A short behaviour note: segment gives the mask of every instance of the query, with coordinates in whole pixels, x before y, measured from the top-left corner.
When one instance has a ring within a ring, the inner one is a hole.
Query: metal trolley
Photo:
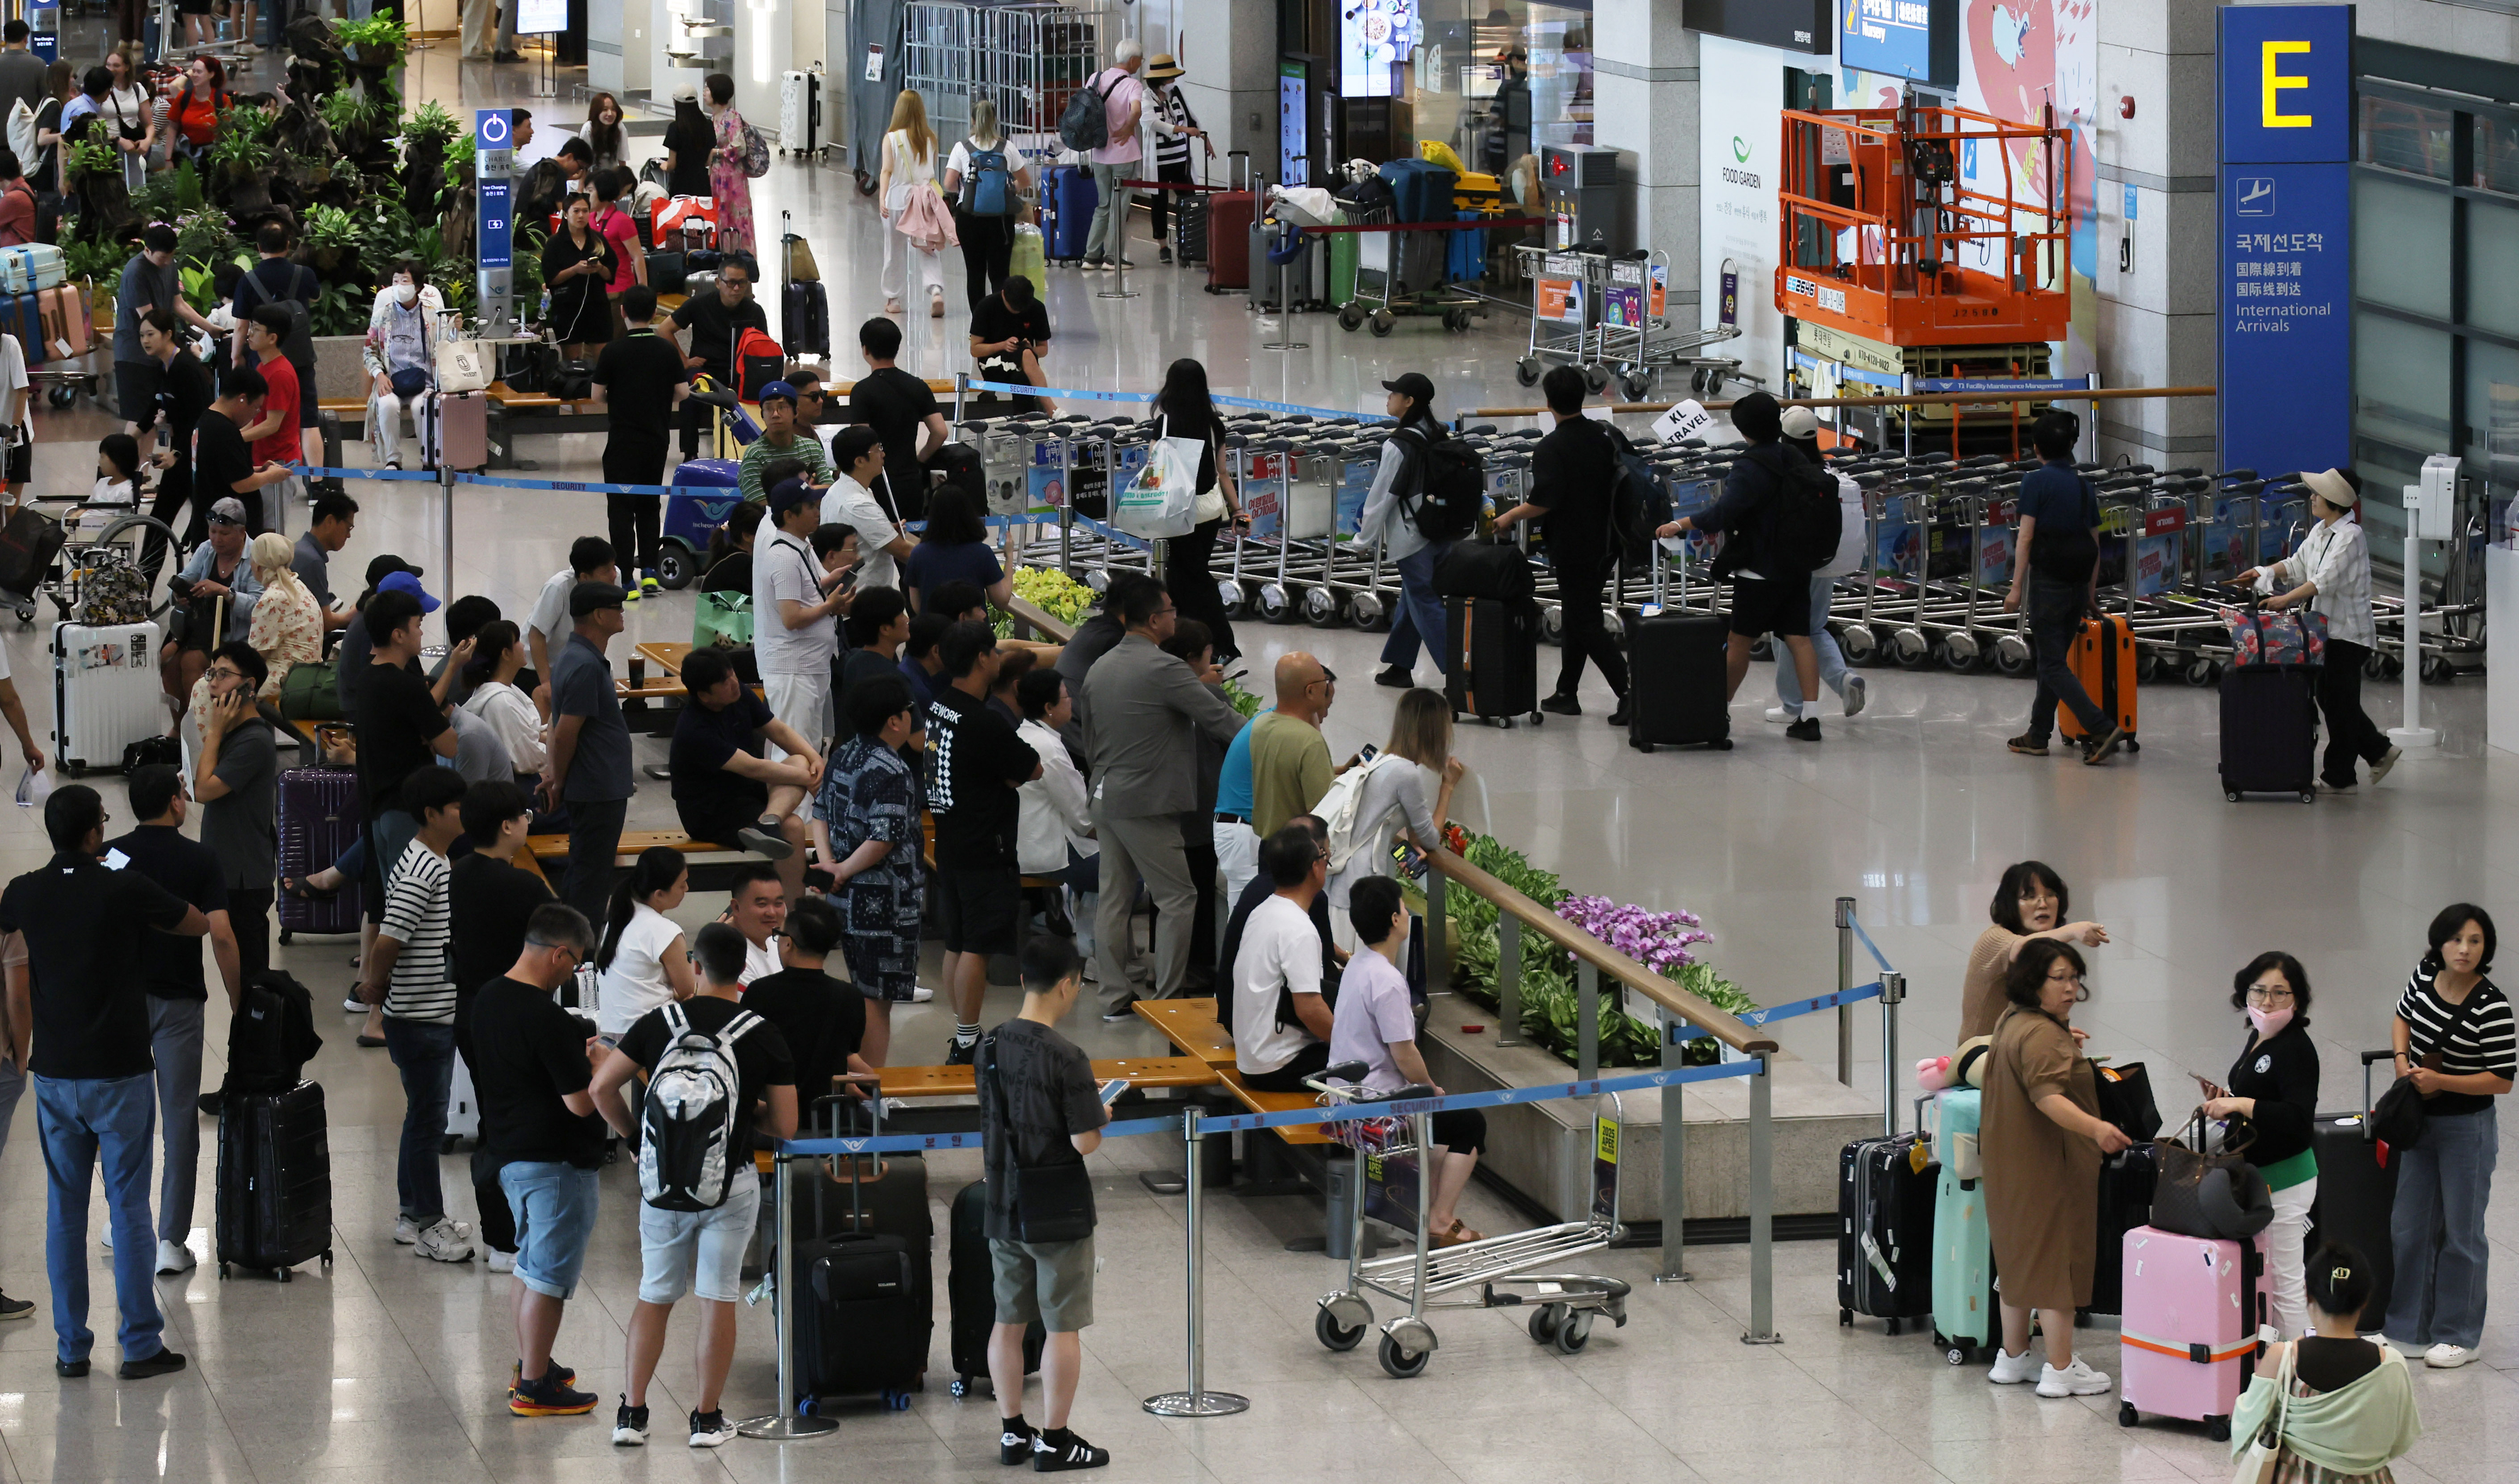
[[[1056,123],[1074,94],[1089,80],[1100,65],[1100,39],[1122,35],[1127,27],[1116,7],[1098,3],[1079,5],[1033,3],[987,5],[946,0],[912,0],[903,11],[904,86],[920,91],[940,140],[960,140],[968,135],[971,100],[985,96],[996,106],[1000,128],[1018,151],[1038,160],[1057,153]]]
[[[1352,1350],[1375,1324],[1367,1293],[1378,1293],[1407,1305],[1407,1314],[1380,1325],[1379,1364],[1395,1379],[1421,1375],[1439,1341],[1425,1316],[1429,1308],[1532,1308],[1527,1330],[1533,1339],[1569,1356],[1583,1349],[1599,1315],[1623,1328],[1630,1286],[1618,1279],[1589,1274],[1519,1271],[1607,1247],[1619,1236],[1619,1098],[1611,1092],[1609,1114],[1594,1116],[1592,1200],[1589,1218],[1432,1249],[1426,1210],[1430,1190],[1417,1153],[1429,1146],[1430,1113],[1399,1112],[1390,1118],[1330,1126],[1334,1136],[1355,1150],[1347,1286],[1318,1300],[1314,1335],[1331,1351]],[[1415,1231],[1414,1252],[1367,1262],[1361,1254],[1368,1208],[1377,1218]],[[1343,1085],[1366,1070],[1358,1061],[1328,1069],[1307,1082],[1334,1105],[1367,1101]],[[1432,1095],[1431,1089],[1410,1086],[1392,1095],[1395,1105]]]

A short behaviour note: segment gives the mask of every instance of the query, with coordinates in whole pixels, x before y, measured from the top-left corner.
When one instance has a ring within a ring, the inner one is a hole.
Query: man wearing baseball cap
[[[574,631],[552,664],[549,756],[542,776],[545,808],[569,810],[570,861],[560,896],[595,922],[603,919],[633,783],[631,741],[605,653],[609,640],[623,632],[625,592],[617,584],[588,581],[576,585],[568,600]]]
[[[784,478],[770,492],[768,516],[756,537],[754,559],[755,652],[766,698],[773,715],[816,750],[833,733],[830,706],[831,664],[838,652],[837,617],[847,611],[854,589],[842,587],[812,549],[812,536],[819,524],[820,492],[799,475]],[[773,743],[773,762],[790,750]]]
[[[792,458],[806,465],[809,482],[818,489],[831,483],[831,463],[822,443],[809,431],[800,429],[797,419],[797,391],[793,384],[783,379],[772,381],[762,388],[759,403],[764,430],[761,436],[743,450],[738,468],[738,490],[745,501],[757,501],[765,499],[763,473],[772,463]]]
[[[1359,541],[1379,541],[1400,576],[1401,593],[1381,657],[1384,667],[1376,683],[1404,689],[1414,684],[1413,670],[1421,641],[1440,673],[1447,672],[1445,608],[1433,578],[1451,546],[1450,541],[1430,539],[1417,523],[1416,509],[1426,491],[1427,453],[1446,435],[1433,409],[1435,386],[1424,373],[1409,372],[1382,384],[1389,394],[1387,410],[1397,425],[1385,441],[1360,519]]]
[[[1840,537],[1832,560],[1810,576],[1810,639],[1821,682],[1839,694],[1846,717],[1858,715],[1867,703],[1866,677],[1849,671],[1838,643],[1827,628],[1836,578],[1853,574],[1862,567],[1866,528],[1862,489],[1851,477],[1838,472],[1835,477],[1840,503]],[[1800,673],[1788,647],[1776,647],[1776,686],[1780,705],[1766,713],[1769,722],[1790,722],[1802,715],[1805,698],[1800,686]],[[1819,421],[1811,409],[1797,406],[1785,410],[1780,422],[1783,441],[1819,466],[1826,467],[1818,444]]]
[[[374,652],[365,624],[354,618],[346,627],[335,652],[336,689],[343,717],[357,716],[357,692]],[[383,589],[382,585],[395,574],[408,574],[414,581],[415,589],[423,570],[391,553],[373,557],[366,570],[366,590],[354,605],[354,612],[361,611]]]
[[[160,671],[168,692],[180,703],[190,700],[211,653],[231,637],[243,638],[249,629],[254,602],[262,590],[246,551],[245,512],[242,501],[230,496],[212,502],[206,517],[207,540],[199,546],[172,583],[173,591],[184,603],[183,634],[169,637],[160,648]]]

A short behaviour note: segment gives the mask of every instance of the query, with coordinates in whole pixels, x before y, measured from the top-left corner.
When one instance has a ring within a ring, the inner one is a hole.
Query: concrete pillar
[[[2098,260],[2092,266],[2099,298],[2096,342],[2102,386],[2212,385],[2216,371],[2215,135],[2216,131],[2215,8],[2213,0],[2111,0],[2099,9]],[[2171,465],[2210,461],[2216,422],[2211,399],[2105,402],[2098,419],[2097,457]],[[2120,100],[2134,100],[2135,117],[2123,118]]]
[[[1594,143],[1625,151],[1621,181],[1629,190],[1626,223],[1632,245],[1666,252],[1670,263],[1668,311],[1674,324],[1692,327],[1699,319],[1701,216],[1699,36],[1682,25],[1680,6],[1667,0],[1599,0],[1593,16]]]
[[[1217,154],[1213,166],[1205,166],[1202,152],[1192,152],[1192,173],[1209,167],[1215,182],[1224,183],[1228,150],[1248,151],[1254,171],[1261,178],[1274,180],[1278,152],[1277,117],[1277,13],[1274,6],[1239,0],[1205,11],[1186,3],[1169,6],[1158,2],[1137,8],[1147,25],[1140,39],[1148,54],[1170,50],[1186,69],[1180,85],[1190,109],[1209,134]],[[1102,50],[1106,64],[1120,36],[1105,37]]]

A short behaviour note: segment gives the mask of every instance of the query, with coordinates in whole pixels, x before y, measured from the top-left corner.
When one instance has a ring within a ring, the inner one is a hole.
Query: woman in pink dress
[[[749,181],[743,167],[742,117],[732,105],[734,82],[729,74],[712,73],[705,78],[705,91],[713,112],[717,144],[710,156],[710,189],[716,204],[718,244],[721,252],[755,251],[755,235]]]

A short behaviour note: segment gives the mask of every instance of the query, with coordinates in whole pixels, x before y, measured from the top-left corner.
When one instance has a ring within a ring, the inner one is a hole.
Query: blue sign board
[[[2219,328],[2219,457],[2221,466],[2275,471],[2347,466],[2351,460],[2353,356],[2352,192],[2354,7],[2340,6],[2226,6],[2220,10]]]
[[[1837,0],[1838,59],[1842,67],[1954,87],[1958,84],[1959,8],[1955,0]]]

